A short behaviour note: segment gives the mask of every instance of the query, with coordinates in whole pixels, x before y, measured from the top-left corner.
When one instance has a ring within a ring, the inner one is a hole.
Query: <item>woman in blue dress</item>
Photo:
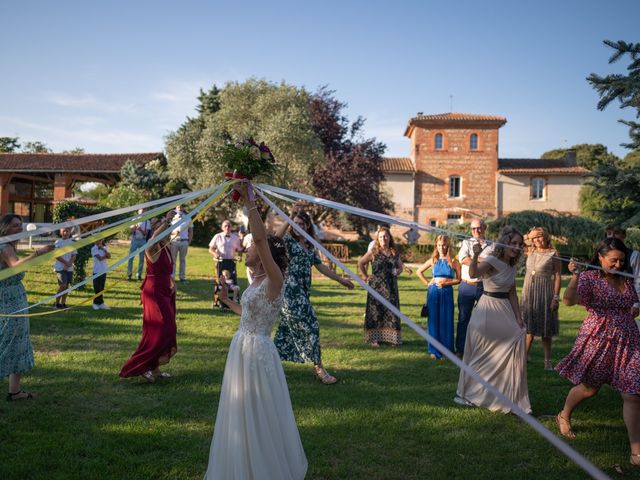
[[[9,390],[6,397],[6,401],[14,401],[31,399],[33,394],[21,390],[21,376],[31,370],[34,365],[34,357],[30,337],[29,318],[24,316],[2,316],[28,308],[26,292],[22,282],[25,274],[21,272],[0,281],[0,378],[9,377]],[[26,261],[53,250],[53,244],[35,251],[30,255],[19,259],[16,253],[17,241],[0,244],[0,269],[14,267]],[[0,218],[0,237],[16,234],[22,232],[22,221],[20,216],[13,214],[8,214]]]
[[[428,333],[451,351],[453,351],[453,315],[454,311],[453,290],[453,285],[460,283],[460,263],[451,255],[450,240],[447,236],[439,235],[436,239],[436,243],[432,257],[423,264],[416,272],[421,281],[427,286],[427,303],[429,312],[428,319]],[[442,353],[429,343],[428,348],[431,359],[443,359]],[[432,268],[433,278],[429,281],[424,274],[430,268]]]

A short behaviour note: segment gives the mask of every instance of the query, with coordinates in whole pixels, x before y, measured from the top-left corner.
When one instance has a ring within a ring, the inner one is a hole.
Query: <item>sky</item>
[[[409,156],[409,141],[403,134],[409,120],[419,112],[430,114],[457,112],[505,116],[508,122],[500,131],[500,158],[537,158],[546,151],[582,143],[602,143],[620,157],[629,152],[619,145],[629,140],[627,128],[618,119],[633,119],[633,112],[612,104],[604,111],[597,111],[598,95],[584,79],[591,73],[623,73],[629,62],[607,63],[612,51],[602,43],[605,39],[639,42],[640,1],[634,0],[608,2],[585,0],[492,1],[366,0],[281,1],[109,0],[98,1],[0,0],[0,59],[0,136],[20,137],[21,142],[41,141],[56,152],[83,147],[89,154],[163,151],[165,136],[195,112],[199,90],[253,77],[292,84],[313,91],[326,84],[347,107],[348,118],[365,117],[365,137],[374,137],[387,145],[386,156]]]

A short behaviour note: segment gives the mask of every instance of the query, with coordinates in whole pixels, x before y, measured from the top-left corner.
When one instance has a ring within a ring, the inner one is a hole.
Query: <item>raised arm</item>
[[[580,272],[579,271],[578,266],[572,259],[568,265],[568,269],[573,274],[564,292],[563,297],[563,303],[568,306],[572,306],[581,303],[577,290],[579,279]]]
[[[162,232],[170,226],[174,216],[175,216],[175,210],[169,210],[165,215],[165,216],[157,225],[150,239],[154,239],[158,237]],[[159,241],[153,245],[147,248],[147,253],[151,258],[153,262],[155,259],[158,255],[163,247]]]
[[[267,295],[270,299],[274,299],[280,294],[283,283],[283,277],[282,272],[271,255],[271,251],[268,243],[266,230],[253,198],[250,198],[247,183],[242,182],[237,184],[234,188],[240,195],[246,208],[248,209],[249,225],[253,240],[256,249],[264,270],[269,281]]]
[[[483,276],[488,273],[493,273],[495,270],[492,265],[488,262],[482,262],[478,263],[480,255],[483,249],[480,244],[477,243],[473,245],[473,256],[469,265],[469,275],[474,278],[478,278]]]
[[[53,244],[50,244],[36,250],[28,256],[21,258],[21,259],[17,257],[15,249],[12,245],[5,246],[4,248],[0,248],[0,258],[4,263],[10,267],[17,266],[36,257],[52,251],[55,248]]]

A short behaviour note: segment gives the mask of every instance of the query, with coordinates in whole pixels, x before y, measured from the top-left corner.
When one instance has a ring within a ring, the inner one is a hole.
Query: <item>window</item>
[[[531,178],[531,200],[541,200],[545,198],[545,189],[546,183],[544,178]]]
[[[449,178],[449,198],[457,198],[461,197],[461,178],[458,176],[453,176]]]
[[[421,145],[417,144],[415,146],[415,156],[418,156],[420,151],[420,146]]]
[[[478,150],[478,134],[474,133],[470,135],[470,150]]]
[[[437,227],[437,221],[434,219],[430,219],[429,222],[430,226],[433,227]]]
[[[442,150],[443,148],[443,136],[441,133],[437,133],[435,136],[435,150]]]
[[[448,214],[447,219],[447,224],[449,225],[462,224],[462,218],[461,214]]]

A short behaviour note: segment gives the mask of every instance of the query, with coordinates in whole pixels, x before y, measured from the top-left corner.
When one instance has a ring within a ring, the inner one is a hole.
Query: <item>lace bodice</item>
[[[270,337],[273,326],[279,314],[282,303],[282,290],[276,299],[270,300],[266,294],[267,278],[259,284],[254,284],[246,289],[241,299],[242,313],[240,321],[239,331],[251,335],[258,335]]]

